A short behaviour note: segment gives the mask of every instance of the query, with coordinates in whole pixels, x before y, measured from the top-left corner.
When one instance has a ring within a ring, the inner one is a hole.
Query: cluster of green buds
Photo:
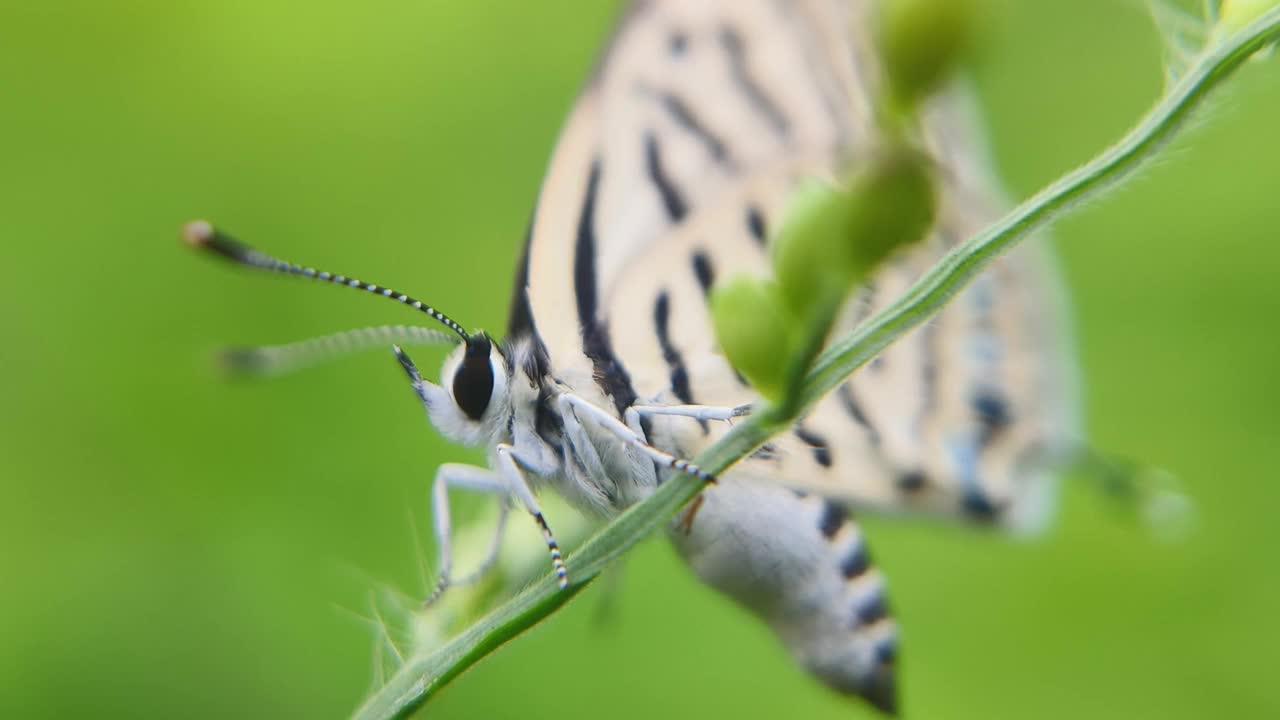
[[[863,284],[890,255],[924,239],[934,222],[936,198],[934,166],[912,140],[909,129],[921,102],[942,85],[968,43],[974,10],[972,0],[881,0],[876,38],[885,77],[880,147],[839,181],[811,180],[794,192],[784,217],[770,237],[774,278],[768,280],[739,276],[718,287],[712,297],[712,318],[722,349],[730,362],[766,399],[776,403],[792,396],[823,344],[837,314],[853,289]]]
[[[934,194],[931,167],[924,156],[906,147],[893,147],[858,170],[854,176],[838,184],[815,179],[800,187],[791,198],[785,218],[771,239],[774,278],[768,281],[740,275],[716,289],[712,301],[713,321],[723,350],[733,365],[767,398],[776,400],[788,392],[791,380],[808,366],[807,352],[816,334],[824,338],[834,316],[852,288],[858,287],[893,251],[922,239],[933,222]]]

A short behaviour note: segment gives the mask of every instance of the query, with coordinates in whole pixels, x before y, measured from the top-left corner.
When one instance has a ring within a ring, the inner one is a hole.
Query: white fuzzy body
[[[842,520],[830,537],[821,531],[821,518],[831,507],[819,497],[799,495],[774,483],[743,479],[707,489],[693,522],[687,528],[679,522],[670,534],[675,545],[701,579],[762,617],[776,632],[799,663],[838,691],[862,693],[878,704],[892,703],[897,630],[887,612],[882,573],[870,565],[864,538],[854,523]],[[852,570],[862,569],[847,576],[842,566],[857,564]],[[859,617],[874,617],[871,622],[862,622]]]

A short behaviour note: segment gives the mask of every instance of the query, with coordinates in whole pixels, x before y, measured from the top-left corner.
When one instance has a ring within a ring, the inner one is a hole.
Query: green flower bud
[[[739,372],[766,398],[776,401],[784,390],[786,370],[796,342],[796,324],[788,313],[776,284],[740,274],[714,289],[711,296],[712,321],[722,350],[733,367]]]
[[[969,46],[976,21],[978,0],[881,0],[878,21],[878,40],[891,95],[900,108],[909,111],[918,101],[932,93],[948,75]]]
[[[850,215],[851,205],[847,189],[817,179],[801,184],[790,198],[785,214],[773,239],[772,251],[774,271],[788,306],[799,315],[806,315],[809,310],[826,298],[843,297],[850,284],[845,242],[851,222]]]
[[[841,302],[849,290],[868,276],[896,249],[922,239],[934,220],[935,200],[930,163],[922,154],[898,147],[870,160],[845,188],[814,180],[795,192],[773,243],[774,271],[789,307],[799,317],[808,317],[817,305]]]
[[[936,210],[936,202],[931,163],[923,154],[904,148],[895,148],[873,161],[868,169],[857,178],[849,198],[850,207],[846,246],[850,254],[848,266],[855,282],[860,282],[898,248],[923,240],[933,223]]]
[[[1221,0],[1218,12],[1218,21],[1214,31],[1216,36],[1223,37],[1242,30],[1265,13],[1280,4],[1277,0]]]

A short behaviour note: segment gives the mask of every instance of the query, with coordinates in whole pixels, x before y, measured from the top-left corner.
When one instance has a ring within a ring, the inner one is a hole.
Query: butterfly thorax
[[[571,370],[560,376],[555,372],[534,335],[512,337],[503,347],[511,375],[509,385],[510,420],[507,437],[497,442],[511,442],[521,457],[534,460],[532,469],[541,485],[549,485],[580,510],[595,515],[610,517],[648,496],[657,485],[657,475],[652,462],[591,421],[566,408],[563,398],[570,394],[581,397],[602,408],[612,408],[612,404],[590,378],[580,378]]]

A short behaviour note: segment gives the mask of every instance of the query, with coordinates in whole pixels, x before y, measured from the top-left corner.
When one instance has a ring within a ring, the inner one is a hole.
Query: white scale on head
[[[632,5],[566,123],[546,176],[516,282],[508,332],[502,342],[472,333],[428,305],[393,290],[287,263],[241,245],[202,222],[187,226],[187,241],[243,265],[369,291],[425,312],[449,332],[398,327],[372,328],[301,343],[232,353],[232,366],[256,372],[277,372],[352,350],[406,343],[454,343],[438,385],[424,379],[399,346],[396,354],[438,431],[460,443],[490,449],[489,467],[446,464],[438,470],[433,487],[434,530],[440,549],[440,577],[432,600],[453,582],[448,490],[463,489],[516,500],[541,527],[563,587],[570,579],[534,491],[548,486],[585,510],[608,517],[644,498],[672,471],[714,480],[687,461],[726,432],[728,420],[757,399],[719,353],[709,320],[706,294],[718,280],[740,272],[767,274],[767,234],[798,181],[852,164],[874,139],[874,58],[867,35],[869,0],[641,0]],[[1055,278],[1040,249],[1028,245],[1000,260],[930,324],[902,339],[763,451],[737,464],[673,525],[672,539],[697,574],[768,621],[798,660],[825,683],[892,713],[896,707],[897,638],[883,579],[847,509],[917,512],[1007,525],[1045,512],[1047,471],[1076,435],[1071,361],[1060,335]],[[925,111],[924,138],[946,179],[936,232],[920,249],[885,268],[850,302],[846,328],[888,304],[947,248],[985,225],[1000,203],[962,93],[936,99]]]

